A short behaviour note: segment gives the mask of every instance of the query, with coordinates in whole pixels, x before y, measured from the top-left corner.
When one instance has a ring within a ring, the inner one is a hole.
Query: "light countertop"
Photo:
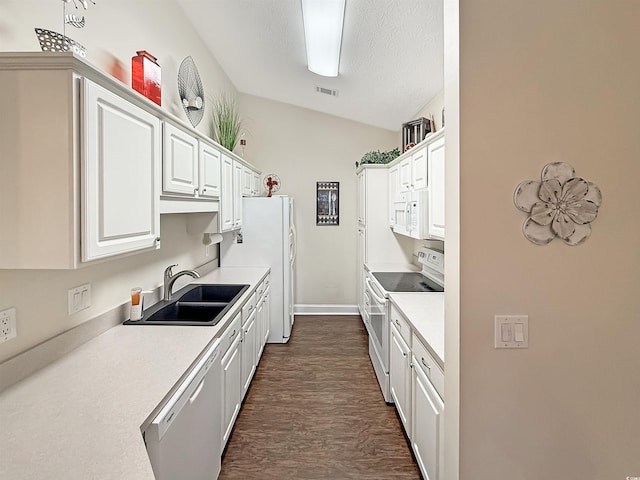
[[[251,284],[249,288],[217,326],[115,326],[67,355],[2,392],[0,400],[0,479],[53,479],[78,480],[101,479],[136,480],[155,479],[141,434],[141,427],[193,366],[209,344],[218,337],[268,272],[268,268],[223,267],[215,270],[192,283],[236,283]]]
[[[444,293],[389,293],[390,300],[402,313],[411,325],[412,329],[417,335],[438,364],[444,371]]]

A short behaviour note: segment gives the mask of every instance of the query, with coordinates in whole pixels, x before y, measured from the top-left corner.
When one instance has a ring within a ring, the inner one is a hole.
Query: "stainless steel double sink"
[[[161,301],[144,311],[143,318],[137,321],[128,320],[123,323],[126,325],[172,325],[195,326],[215,326],[250,286],[245,284],[190,284],[173,294],[175,300]]]

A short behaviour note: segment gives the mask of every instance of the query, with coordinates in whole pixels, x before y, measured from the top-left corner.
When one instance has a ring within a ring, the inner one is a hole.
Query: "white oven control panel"
[[[442,275],[444,272],[444,253],[440,251],[424,247],[418,250],[418,259],[421,264],[426,268],[434,270]]]

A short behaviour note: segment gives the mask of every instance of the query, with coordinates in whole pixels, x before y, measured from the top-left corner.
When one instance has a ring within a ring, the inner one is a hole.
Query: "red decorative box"
[[[132,57],[132,88],[140,93],[158,105],[161,105],[161,69],[155,60],[158,60],[146,51],[136,51],[137,56]]]

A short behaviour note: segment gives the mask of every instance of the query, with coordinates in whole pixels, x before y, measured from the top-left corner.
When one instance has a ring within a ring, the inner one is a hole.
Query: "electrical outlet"
[[[2,343],[16,337],[17,336],[16,321],[16,308],[11,308],[0,312],[0,343]]]
[[[85,284],[78,287],[73,288],[68,290],[68,309],[69,315],[74,314],[91,306],[91,284]]]

